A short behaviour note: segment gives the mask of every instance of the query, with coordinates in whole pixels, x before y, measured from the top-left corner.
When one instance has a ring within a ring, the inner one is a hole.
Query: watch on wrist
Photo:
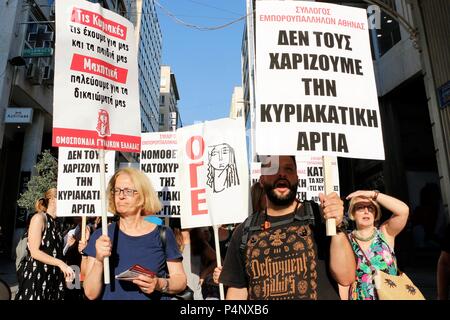
[[[373,190],[374,192],[374,196],[371,198],[375,201],[376,201],[378,196],[380,192],[379,190]]]
[[[168,280],[164,278],[165,282],[165,284],[160,290],[161,293],[167,293],[168,291],[169,286],[169,282]]]

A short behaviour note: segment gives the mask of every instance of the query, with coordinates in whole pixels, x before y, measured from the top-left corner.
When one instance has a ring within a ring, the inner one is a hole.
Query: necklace
[[[376,233],[376,227],[375,229],[374,227],[373,232],[370,236],[366,237],[363,237],[359,236],[356,230],[353,232],[354,236],[357,240],[365,242],[370,241],[375,237]]]

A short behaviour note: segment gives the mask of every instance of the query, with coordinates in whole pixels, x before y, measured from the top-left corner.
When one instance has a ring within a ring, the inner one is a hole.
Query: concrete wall
[[[421,71],[421,64],[419,52],[413,46],[411,40],[402,38],[403,39],[393,47],[380,58],[374,62],[375,73],[377,85],[378,96],[383,96],[385,95],[403,82]]]

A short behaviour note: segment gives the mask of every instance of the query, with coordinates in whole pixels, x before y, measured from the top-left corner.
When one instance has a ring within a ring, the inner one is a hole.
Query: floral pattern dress
[[[377,300],[377,298],[372,271],[370,266],[367,264],[367,260],[356,241],[349,233],[349,236],[352,247],[357,259],[357,268],[356,272],[357,280],[352,286],[349,298],[351,300]],[[394,275],[398,274],[396,259],[395,254],[388,244],[383,233],[377,228],[376,234],[369,248],[365,253],[373,268]]]

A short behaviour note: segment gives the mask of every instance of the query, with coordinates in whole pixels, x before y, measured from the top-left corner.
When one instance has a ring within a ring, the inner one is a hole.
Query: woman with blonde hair
[[[19,289],[15,299],[18,300],[60,300],[64,298],[64,293],[65,277],[68,281],[72,281],[75,275],[73,269],[68,266],[63,260],[63,239],[59,224],[56,221],[56,212],[57,194],[55,188],[51,188],[46,192],[44,197],[37,200],[35,205],[36,213],[32,218],[28,230],[28,254],[24,261],[20,263],[18,272],[19,284]]]
[[[389,274],[398,275],[398,270],[397,263],[394,251],[395,238],[403,229],[406,225],[409,213],[409,208],[405,203],[395,198],[382,193],[376,190],[372,191],[359,190],[348,195],[346,199],[350,199],[349,211],[349,218],[355,222],[355,230],[348,234],[357,261],[356,280],[349,292],[348,287],[340,287],[341,298],[355,300],[377,300],[376,292],[374,283],[375,279],[374,270],[385,272]],[[377,227],[381,217],[381,206],[393,213],[391,217]]]
[[[109,211],[120,217],[118,221],[111,223],[108,227],[108,235],[102,235],[100,229],[94,232],[84,252],[88,257],[84,286],[85,294],[89,299],[122,300],[171,299],[164,294],[174,294],[186,289],[186,277],[182,265],[182,256],[179,251],[173,232],[168,228],[166,232],[166,245],[164,250],[161,241],[159,229],[156,224],[144,220],[144,216],[154,214],[160,211],[162,206],[149,180],[145,174],[133,168],[124,168],[117,171],[111,179],[107,188]],[[114,277],[137,264],[155,273],[155,276],[141,275],[125,280],[119,280]],[[110,273],[111,284],[103,285],[103,261],[105,257],[110,257]],[[166,271],[167,264],[168,275]]]

